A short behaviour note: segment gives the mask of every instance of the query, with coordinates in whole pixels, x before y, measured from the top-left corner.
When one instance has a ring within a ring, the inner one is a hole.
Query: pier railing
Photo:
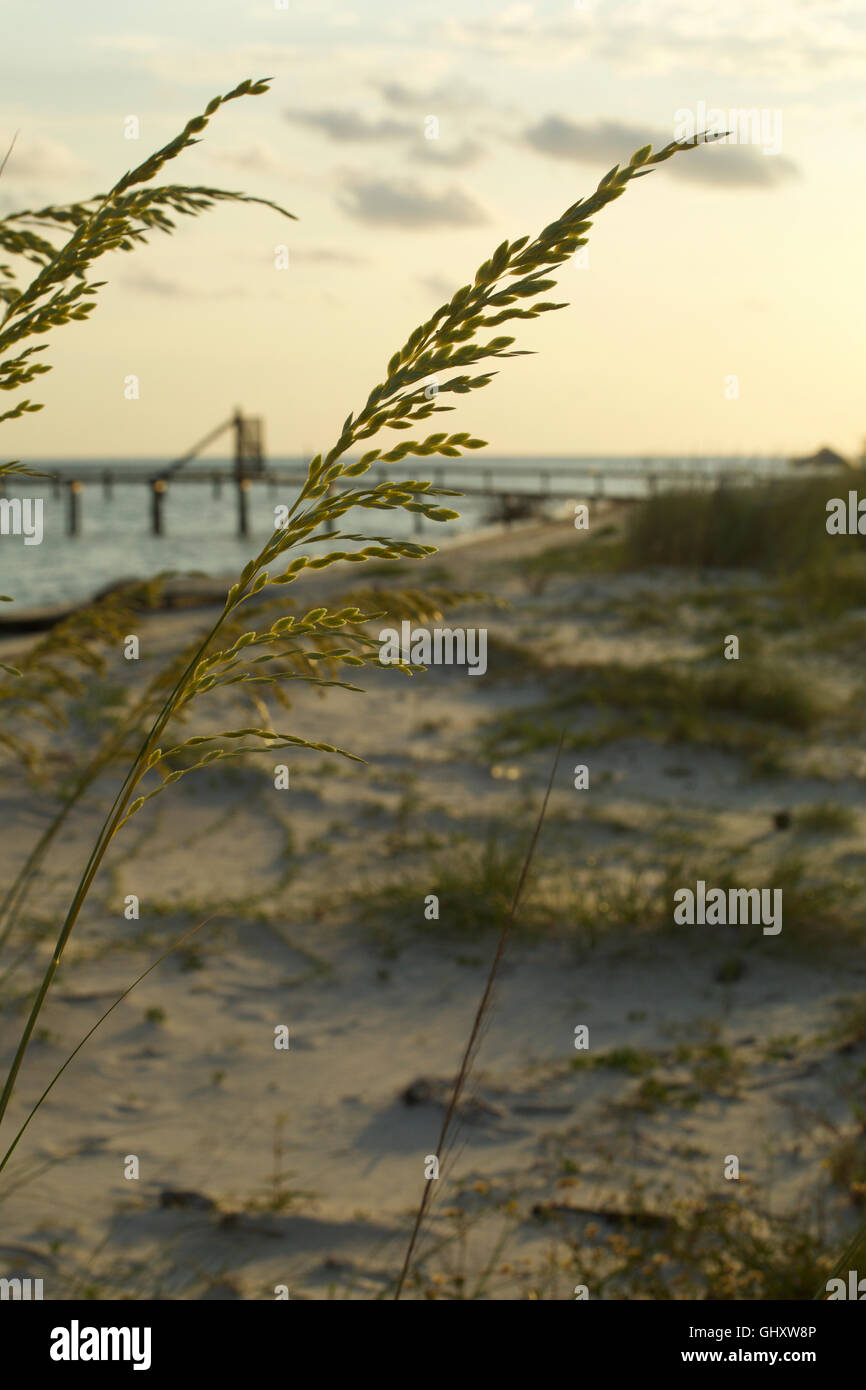
[[[455,487],[467,498],[488,499],[504,520],[538,511],[544,504],[599,500],[636,501],[661,492],[689,488],[713,489],[719,486],[748,486],[775,478],[801,476],[813,470],[792,470],[789,460],[754,456],[735,463],[704,457],[648,456],[627,460],[622,457],[606,461],[596,456],[564,459],[544,458],[528,461],[464,458],[454,464],[424,460],[424,473],[438,486]],[[92,463],[50,471],[55,497],[66,496],[66,530],[71,537],[80,534],[85,488],[99,486],[110,501],[116,486],[138,485],[146,490],[150,532],[163,535],[165,505],[169,490],[177,486],[210,487],[217,498],[228,485],[233,493],[238,536],[249,535],[251,488],[265,486],[273,495],[302,484],[308,471],[306,458],[273,465],[265,461],[261,420],[236,412],[182,456],[162,467]],[[198,455],[229,430],[234,436],[234,458],[223,461],[203,461]],[[377,482],[390,475],[385,465],[374,465],[370,475]],[[422,528],[420,515],[416,516],[416,530]]]

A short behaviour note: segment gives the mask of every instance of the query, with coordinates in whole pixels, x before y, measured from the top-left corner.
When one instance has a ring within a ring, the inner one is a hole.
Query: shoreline
[[[147,576],[126,577],[103,587],[84,600],[69,604],[49,604],[17,611],[17,603],[8,614],[0,610],[0,644],[7,638],[27,636],[47,631],[69,617],[86,609],[126,585],[147,582]],[[221,604],[228,589],[236,581],[236,572],[211,578],[178,575],[166,583],[159,600],[149,612],[156,613],[210,608]],[[534,537],[535,533],[562,525],[562,518],[551,516],[488,524],[447,538],[437,547],[437,554],[452,554],[468,547],[475,549],[488,547],[507,538]],[[615,503],[595,503],[597,509],[606,515]],[[330,579],[330,585],[338,578],[335,573]],[[435,562],[435,554],[425,558]]]

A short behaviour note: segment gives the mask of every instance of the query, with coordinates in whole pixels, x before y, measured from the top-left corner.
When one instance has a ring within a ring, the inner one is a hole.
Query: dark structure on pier
[[[234,433],[234,477],[238,480],[246,477],[263,475],[265,466],[263,443],[263,423],[260,417],[245,417],[239,409],[228,419],[211,431],[185,454],[169,465],[159,476],[166,479],[176,475],[183,467],[194,459],[206,448],[229,430]]]
[[[169,483],[208,446],[231,429],[234,436],[234,453],[232,475],[237,491],[237,528],[239,536],[247,536],[249,527],[247,493],[250,480],[265,477],[265,462],[263,440],[263,423],[260,417],[244,416],[238,408],[230,418],[211,431],[187,452],[158,473],[147,478],[151,494],[151,530],[154,535],[163,535],[163,507]],[[67,534],[76,536],[80,530],[82,478],[66,479],[67,505]],[[100,474],[106,499],[111,499],[116,474],[110,469],[103,469]],[[220,495],[224,474],[214,469],[211,475],[215,495]],[[61,477],[55,474],[55,495],[59,495]],[[124,480],[129,480],[130,474],[123,473]]]
[[[187,453],[170,465],[165,471],[152,481],[152,527],[154,534],[162,534],[162,503],[167,486],[167,479],[174,476],[188,463],[195,459],[201,451],[229,430],[234,433],[234,458],[233,473],[237,496],[237,532],[240,537],[248,536],[249,524],[247,493],[250,479],[263,477],[265,469],[263,445],[263,423],[260,417],[245,417],[238,408],[232,417],[210,432]],[[213,478],[215,495],[220,495],[222,478],[214,472]]]

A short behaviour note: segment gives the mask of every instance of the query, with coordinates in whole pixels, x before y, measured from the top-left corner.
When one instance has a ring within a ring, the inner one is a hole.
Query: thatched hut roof
[[[849,469],[858,467],[857,463],[847,459],[827,446],[823,446],[814,454],[806,457],[796,458],[791,460],[793,466],[805,468]]]

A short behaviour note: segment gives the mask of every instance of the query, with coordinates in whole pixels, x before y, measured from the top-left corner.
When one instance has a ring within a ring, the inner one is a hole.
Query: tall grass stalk
[[[466,433],[439,432],[384,450],[377,446],[350,463],[348,453],[388,429],[403,431],[436,413],[455,408],[441,403],[444,397],[487,386],[494,374],[466,372],[482,361],[519,355],[508,335],[479,340],[479,331],[565,307],[537,298],[557,283],[545,276],[585,244],[592,216],[624,193],[628,183],[679,152],[695,148],[699,140],[672,143],[654,155],[650,145],[636,152],[627,166],[612,168],[589,198],[575,203],[535,237],[503,242],[466,285],[414,332],[388,362],[384,381],[374,387],[359,414],[350,413],[332,449],[315,457],[283,527],[275,532],[230,588],[221,613],[175,680],[136,753],[100,829],[79,880],[25,1024],[0,1099],[0,1123],[5,1115],[34,1029],[91,886],[117,831],[143,804],[179,778],[218,759],[249,752],[304,747],[361,759],[342,750],[263,727],[224,730],[220,735],[197,735],[165,748],[159,743],[171,722],[206,692],[245,682],[277,688],[281,680],[292,679],[359,690],[348,682],[281,670],[268,664],[288,656],[314,662],[325,659],[351,666],[380,665],[375,642],[359,629],[365,618],[356,607],[330,613],[323,607],[312,609],[300,620],[284,615],[262,631],[252,627],[226,648],[214,649],[217,640],[242,606],[268,587],[293,583],[304,569],[317,570],[338,562],[421,558],[435,552],[435,547],[379,536],[358,535],[333,529],[353,509],[404,510],[444,523],[458,515],[431,499],[459,494],[413,478],[335,490],[337,479],[356,479],[374,464],[398,463],[410,455],[455,457],[485,444]],[[45,261],[32,286],[12,298],[7,313],[13,328],[0,332],[0,350],[12,341],[88,314],[96,288],[83,278],[92,259],[107,249],[129,249],[129,216],[150,217],[149,225],[159,226],[163,206],[129,190],[153,176],[189,144],[223,102],[267,87],[247,81],[223,98],[216,98],[174,141],[122,180],[93,210],[81,204],[66,215],[77,227],[67,246],[50,258],[36,237],[29,244],[30,254]],[[165,769],[169,758],[209,743],[213,746],[191,767],[170,770],[156,787],[133,799],[141,780]],[[10,363],[0,363],[0,385],[22,384],[44,369],[32,362],[29,347]],[[353,546],[316,556],[298,555],[286,565],[284,556],[302,545],[342,541]],[[322,646],[336,629],[343,629],[344,646]],[[438,395],[431,401],[424,386],[434,374],[439,382]],[[3,418],[12,418],[34,407],[23,401]],[[410,675],[413,668],[405,662],[397,668]],[[310,647],[292,645],[308,638]]]
[[[435,1150],[437,1159],[442,1163],[457,1110],[467,1082],[483,1025],[491,1008],[494,990],[499,970],[532,863],[545,817],[566,733],[562,730],[542,803],[513,894],[509,910],[503,922],[490,968],[463,1053]],[[431,1201],[433,1180],[426,1180],[416,1214],[394,1296],[395,1302],[400,1299],[409,1272],[420,1232]]]

